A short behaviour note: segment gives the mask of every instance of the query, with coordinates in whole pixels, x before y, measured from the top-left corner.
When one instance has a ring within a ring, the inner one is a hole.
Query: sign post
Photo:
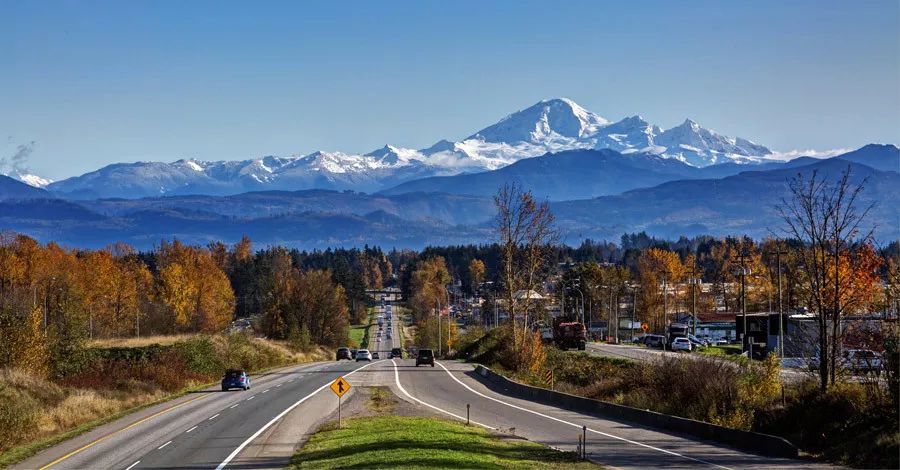
[[[337,395],[338,399],[338,407],[339,427],[342,427],[341,412],[341,399],[344,394],[351,388],[350,384],[341,376],[332,383],[330,387],[333,392]]]

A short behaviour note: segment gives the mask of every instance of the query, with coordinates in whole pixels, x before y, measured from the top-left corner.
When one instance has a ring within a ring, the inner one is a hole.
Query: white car
[[[671,346],[671,351],[685,351],[689,352],[692,351],[692,345],[689,339],[685,337],[677,337],[672,341]]]
[[[372,355],[369,350],[365,349],[361,349],[357,351],[356,358],[356,362],[358,362],[364,360],[368,361],[372,361]]]

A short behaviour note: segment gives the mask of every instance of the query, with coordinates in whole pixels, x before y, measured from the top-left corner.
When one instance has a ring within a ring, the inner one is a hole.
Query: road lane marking
[[[198,426],[193,426],[193,427],[186,431],[186,433],[189,433],[196,429],[197,429]]]
[[[329,381],[288,407],[273,418],[243,442],[222,461],[216,468],[216,470],[221,470],[227,465],[248,445],[255,439],[288,413],[301,404],[322,390],[330,386],[333,380]],[[370,362],[344,375],[344,377],[348,377],[352,375],[356,372],[380,361],[374,363]]]
[[[240,403],[237,403],[235,404],[228,408],[231,409],[232,409],[240,405]]]
[[[138,460],[126,468],[125,470],[130,470],[134,467],[140,463],[140,460]]]
[[[117,434],[132,428],[155,417],[163,414],[192,402],[210,395],[210,392],[160,411],[133,423],[130,425],[106,435],[59,458],[40,468],[40,470],[45,470],[93,446]]]
[[[416,402],[453,417],[466,422],[466,418],[430,404],[419,399],[413,396],[405,390],[405,389],[401,384],[399,378],[399,374],[397,366],[393,359],[391,360],[394,370],[395,382],[400,391],[408,397]],[[497,430],[498,429],[485,424],[470,420],[471,423],[493,430]]]
[[[158,450],[160,450],[172,443],[172,441],[171,440],[167,442],[159,447],[158,446]]]
[[[582,425],[577,424],[532,410],[509,403],[503,401],[483,394],[473,389],[455,377],[444,365],[437,361],[435,361],[452,379],[473,393],[482,397],[507,406],[555,421],[562,423],[581,429]],[[680,457],[697,462],[727,470],[732,470],[731,468],[712,463],[704,460],[691,457],[671,451],[603,432],[587,427],[587,431],[632,444],[671,455]]]
[[[267,389],[262,392],[263,394],[267,393],[270,389]]]
[[[254,395],[248,398],[247,399],[246,401],[252,400],[256,395]]]
[[[208,419],[208,420],[212,420],[219,416],[218,412],[217,414],[214,415],[209,418]]]
[[[284,384],[280,384],[276,385],[276,389],[278,387],[280,387]]]

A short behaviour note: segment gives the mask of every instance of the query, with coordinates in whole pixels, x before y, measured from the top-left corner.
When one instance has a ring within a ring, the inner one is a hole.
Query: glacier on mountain
[[[83,175],[47,184],[48,190],[87,197],[139,197],[163,194],[229,194],[257,190],[333,189],[372,192],[418,178],[495,170],[522,159],[573,149],[612,149],[624,154],[641,152],[679,160],[693,166],[702,167],[726,162],[753,163],[769,159],[774,153],[767,148],[746,139],[723,136],[688,119],[678,126],[664,130],[636,115],[613,122],[582,107],[570,99],[558,98],[542,101],[512,114],[460,141],[441,140],[430,147],[418,150],[389,145],[365,154],[317,151],[306,155],[274,156],[238,161],[205,161],[185,158],[171,163],[145,162],[113,164]]]

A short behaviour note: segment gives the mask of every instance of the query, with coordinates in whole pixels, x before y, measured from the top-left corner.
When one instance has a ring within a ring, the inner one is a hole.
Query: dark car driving
[[[245,390],[249,390],[251,385],[249,376],[245,371],[237,369],[230,369],[225,372],[222,380],[221,387],[223,391],[227,391],[233,388],[239,388]]]
[[[354,359],[353,358],[350,349],[346,347],[342,347],[337,349],[336,354],[336,360],[339,361],[343,359],[350,360]]]
[[[434,355],[432,349],[420,349],[416,357],[416,368],[421,364],[429,364],[434,368]]]
[[[391,352],[390,353],[390,358],[401,358],[402,360],[402,352],[401,348],[392,348]]]

